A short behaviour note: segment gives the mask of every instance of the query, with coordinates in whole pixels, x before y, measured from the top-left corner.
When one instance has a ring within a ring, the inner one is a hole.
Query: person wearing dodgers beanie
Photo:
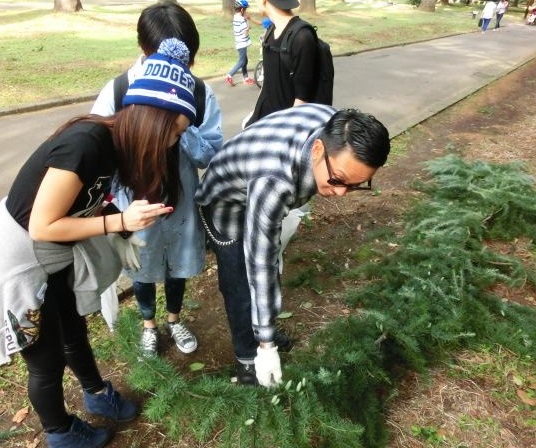
[[[123,99],[123,106],[136,105],[146,105],[168,110],[185,115],[193,124],[196,116],[196,105],[194,95],[194,80],[188,68],[190,53],[185,43],[175,37],[162,41],[157,52],[149,56],[144,63],[142,74],[133,81],[130,85]]]
[[[205,169],[211,158],[222,148],[223,138],[221,130],[221,112],[216,96],[209,85],[195,76],[194,63],[199,47],[199,34],[195,23],[189,12],[173,0],[155,2],[141,12],[137,26],[137,41],[142,53],[128,70],[110,81],[104,86],[91,111],[109,117],[122,108],[122,101],[130,83],[143,73],[145,59],[157,51],[162,41],[174,37],[184,42],[189,50],[189,63],[195,83],[194,94],[196,101],[196,120],[183,134],[178,145],[179,160],[177,170],[179,174],[181,194],[174,211],[137,236],[147,243],[140,249],[141,269],[125,271],[131,281],[140,316],[143,322],[139,342],[141,357],[159,356],[159,340],[162,336],[159,323],[160,313],[156,310],[162,306],[166,316],[162,318],[166,334],[181,353],[193,353],[197,347],[197,338],[188,328],[181,315],[188,280],[202,272],[205,265],[205,236],[193,197],[199,181],[199,169]],[[121,208],[127,206],[131,199],[129,192],[117,185],[113,190],[115,204]],[[157,303],[156,288],[157,283],[163,283],[165,291],[165,304]],[[116,284],[110,292],[113,299]]]

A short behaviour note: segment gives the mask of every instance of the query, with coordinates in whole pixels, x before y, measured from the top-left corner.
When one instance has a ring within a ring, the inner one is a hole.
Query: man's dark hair
[[[156,52],[160,44],[164,39],[174,37],[184,41],[190,52],[190,65],[193,65],[195,57],[199,48],[199,34],[192,18],[188,12],[174,0],[162,0],[157,3],[147,7],[142,12],[137,23],[138,43],[145,55],[149,55]]]
[[[325,126],[319,138],[323,142],[327,152],[331,155],[335,155],[349,147],[352,151],[356,159],[364,163],[369,166],[376,168],[383,166],[390,151],[390,141],[388,131],[383,124],[372,115],[363,113],[355,109],[345,109],[337,112],[332,116]]]

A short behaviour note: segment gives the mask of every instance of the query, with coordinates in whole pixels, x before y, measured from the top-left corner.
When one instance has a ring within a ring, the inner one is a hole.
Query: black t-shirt
[[[292,60],[292,67],[288,67],[282,59],[279,50],[284,37],[295,22],[301,20],[298,16],[294,16],[288,23],[277,40],[274,36],[274,32],[270,33],[266,42],[263,46],[263,59],[264,75],[263,86],[257,101],[254,112],[247,124],[247,126],[269,114],[276,111],[292,107],[296,98],[308,102],[313,96],[319,74],[316,65],[316,40],[311,30],[307,28],[302,28],[293,39],[290,54],[285,60]],[[293,76],[290,74],[292,68]]]
[[[44,142],[39,147],[26,162],[19,172],[9,192],[6,204],[7,210],[23,228],[28,229],[30,215],[36,195],[46,171],[50,167],[70,171],[76,173],[83,184],[82,189],[69,210],[68,215],[81,217],[92,216],[110,192],[111,182],[117,166],[112,136],[110,130],[102,124],[86,121],[82,121],[74,124],[55,137]]]

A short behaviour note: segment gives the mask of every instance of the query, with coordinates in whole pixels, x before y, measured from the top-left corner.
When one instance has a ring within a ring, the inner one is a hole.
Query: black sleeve
[[[83,126],[75,126],[60,136],[53,147],[45,164],[47,168],[51,167],[64,170],[71,171],[77,174],[83,184],[87,184],[93,180],[95,176],[95,172],[103,162],[102,158],[103,140],[106,136],[107,131],[100,126],[93,124],[89,127]],[[110,148],[110,157],[114,155],[112,148]]]
[[[6,204],[7,209],[16,221],[22,226],[27,229],[34,200],[47,169],[51,167],[76,173],[84,185],[69,214],[75,214],[90,215],[96,205],[109,190],[109,186],[116,166],[115,152],[110,131],[102,125],[86,122],[80,122],[73,125],[58,135],[44,142],[30,157],[23,165],[16,177],[9,192]]]
[[[318,69],[316,66],[316,39],[311,29],[305,27],[298,31],[292,43],[291,51],[294,67],[294,73],[293,80],[294,84],[295,98],[308,102],[314,94],[314,89],[316,85],[316,80],[319,75]]]

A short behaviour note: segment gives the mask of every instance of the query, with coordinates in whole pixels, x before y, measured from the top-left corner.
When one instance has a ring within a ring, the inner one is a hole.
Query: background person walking
[[[484,8],[481,13],[482,23],[481,27],[482,33],[485,33],[495,13],[497,6],[493,1],[489,0],[485,3],[485,4]]]
[[[255,81],[249,77],[247,65],[248,63],[247,49],[252,43],[249,33],[250,28],[246,16],[246,11],[249,6],[248,0],[237,0],[234,5],[235,13],[233,17],[233,31],[235,42],[235,47],[238,52],[238,60],[233,67],[225,77],[225,81],[227,85],[234,86],[233,76],[241,69],[245,85],[254,85]]]
[[[292,9],[298,8],[300,4],[298,0],[260,0],[258,4],[261,13],[266,15],[274,25],[263,45],[263,53],[264,75],[263,86],[255,104],[254,111],[244,121],[244,126],[248,126],[271,113],[311,101],[319,78],[319,74],[316,64],[317,50],[315,37],[310,29],[304,28],[298,31],[289,49],[291,64],[286,64],[281,61],[281,46],[286,35],[292,31],[292,26],[301,19],[293,14]]]
[[[500,22],[507,9],[509,4],[508,0],[500,0],[497,5],[496,10],[496,21],[494,31],[499,28],[500,28]]]

